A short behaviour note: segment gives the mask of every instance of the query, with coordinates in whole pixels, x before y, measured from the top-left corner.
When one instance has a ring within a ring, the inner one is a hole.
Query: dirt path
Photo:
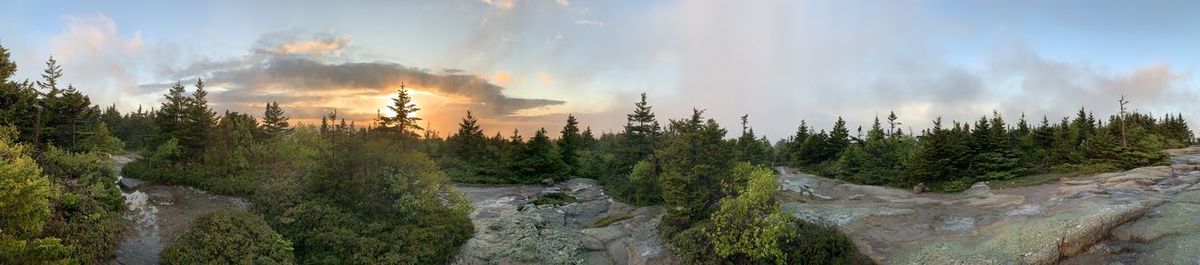
[[[245,209],[247,205],[244,200],[237,198],[210,194],[192,187],[149,183],[139,183],[127,179],[118,181],[139,184],[131,189],[123,189],[123,195],[127,206],[122,216],[130,223],[130,228],[122,236],[116,252],[116,264],[158,264],[159,255],[163,248],[189,229],[191,222],[201,215],[218,210],[227,209]],[[133,159],[117,155],[112,160],[119,168]]]

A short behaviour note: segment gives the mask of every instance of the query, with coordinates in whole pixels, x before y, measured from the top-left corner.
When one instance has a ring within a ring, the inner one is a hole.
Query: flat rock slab
[[[1125,171],[1078,176],[1038,185],[1010,188],[994,189],[983,183],[976,183],[966,192],[950,194],[928,193],[916,194],[907,189],[859,185],[797,172],[791,169],[781,169],[781,201],[784,211],[806,220],[825,221],[838,225],[849,234],[863,253],[881,264],[1150,264],[1200,264],[1200,199],[1200,147],[1166,151],[1172,155],[1171,166],[1152,166]],[[800,182],[812,193],[828,195],[829,199],[815,199],[797,194]]]
[[[570,179],[548,188],[537,186],[503,186],[455,185],[456,189],[463,193],[472,203],[474,210],[470,216],[476,228],[475,236],[463,245],[454,264],[673,264],[678,263],[657,232],[657,226],[664,211],[659,207],[632,207],[612,200],[593,179]],[[560,193],[576,198],[577,202],[560,205],[533,205],[531,201],[547,193]],[[621,219],[596,228],[596,221],[606,217]]]

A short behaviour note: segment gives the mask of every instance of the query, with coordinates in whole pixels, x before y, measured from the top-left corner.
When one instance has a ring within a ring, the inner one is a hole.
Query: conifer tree
[[[658,144],[659,138],[662,135],[661,128],[652,111],[652,107],[647,103],[646,94],[642,93],[639,101],[635,103],[635,108],[633,113],[627,115],[627,123],[624,127],[624,131],[621,138],[622,142],[620,150],[618,154],[618,162],[621,166],[622,170],[628,172],[636,162],[644,159],[652,155]]]
[[[184,130],[179,135],[180,145],[185,148],[185,152],[188,156],[197,157],[205,148],[215,126],[218,118],[215,112],[208,106],[208,102],[206,98],[208,93],[205,89],[205,85],[202,79],[197,79],[195,86],[196,87],[191,96],[185,100],[183,126]]]
[[[564,127],[561,132],[560,138],[558,141],[558,148],[562,160],[567,167],[567,173],[574,175],[577,173],[577,169],[579,165],[579,152],[582,148],[583,140],[578,127],[578,122],[573,115],[568,115],[568,118]]]
[[[512,171],[517,179],[513,182],[520,183],[534,183],[546,179],[558,181],[565,180],[566,166],[562,161],[553,143],[549,138],[544,128],[537,131],[535,134],[524,147],[519,160],[516,164],[516,168]]]
[[[835,158],[840,152],[849,146],[850,142],[849,133],[844,120],[840,117],[838,118],[829,134],[828,149],[824,155],[822,161]]]
[[[955,128],[949,130],[942,128],[942,121],[940,117],[933,122],[934,127],[928,130],[921,137],[920,144],[914,156],[911,175],[912,179],[910,184],[925,183],[936,188],[939,184],[955,180],[967,175],[963,166],[969,162],[969,149],[962,140],[966,135],[961,126],[955,123]]]
[[[581,138],[583,142],[582,147],[586,150],[590,150],[596,147],[597,140],[593,133],[589,125],[581,134]]]
[[[42,107],[38,99],[38,91],[28,81],[20,83],[8,80],[16,71],[17,65],[10,60],[10,52],[0,45],[0,125],[8,124],[16,127],[18,134],[13,140],[28,142],[34,142],[34,135],[40,127],[40,119]]]
[[[274,137],[291,131],[290,125],[288,121],[289,119],[284,112],[279,106],[277,102],[270,102],[272,103],[267,103],[264,112],[263,121],[261,127],[261,131],[269,137]]]
[[[755,165],[766,165],[769,163],[770,145],[761,141],[755,134],[753,128],[748,127],[748,114],[741,116],[741,124],[742,128],[741,135],[733,141],[734,147],[734,154],[735,160],[748,162]]]
[[[390,117],[380,117],[377,121],[382,129],[389,133],[406,137],[416,138],[416,131],[424,130],[416,123],[422,119],[415,116],[415,112],[420,110],[413,101],[406,86],[402,83],[397,91],[397,97],[392,99],[392,105],[387,107],[396,114]]]
[[[662,168],[659,179],[665,205],[669,213],[684,220],[689,223],[707,218],[714,203],[723,197],[720,185],[727,176],[733,161],[726,143],[723,138],[727,131],[722,128],[712,119],[703,119],[701,110],[694,110],[690,119],[671,121],[668,140],[655,154]]]
[[[124,149],[124,144],[121,140],[114,136],[113,136],[105,122],[98,122],[87,137],[81,140],[80,145],[78,149],[84,151],[96,151],[111,154],[116,154],[120,152]]]
[[[473,116],[472,112],[468,110],[466,115],[461,121],[457,132],[446,139],[452,156],[469,163],[474,163],[480,159],[484,159],[483,154],[487,148],[485,143],[487,140],[478,124],[478,120]]]

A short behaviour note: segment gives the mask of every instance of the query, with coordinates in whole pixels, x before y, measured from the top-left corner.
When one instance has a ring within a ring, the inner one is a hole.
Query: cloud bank
[[[417,93],[418,100],[429,113],[452,111],[459,114],[468,108],[482,116],[497,118],[517,116],[519,111],[566,103],[560,100],[510,97],[504,94],[504,88],[479,76],[455,70],[436,72],[389,62],[352,62],[346,60],[351,41],[349,37],[327,34],[308,35],[298,32],[278,32],[264,35],[246,56],[221,60],[196,62],[181,69],[170,71],[165,75],[179,79],[204,78],[210,88],[217,88],[211,93],[212,103],[236,110],[254,113],[264,102],[278,101],[299,119],[319,119],[321,114],[339,108],[340,116],[361,121],[369,120],[379,110],[386,110],[387,99],[393,96],[402,83]],[[174,82],[142,84],[143,93],[158,93]]]

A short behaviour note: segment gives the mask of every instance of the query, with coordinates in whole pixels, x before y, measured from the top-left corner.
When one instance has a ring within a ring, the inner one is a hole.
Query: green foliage
[[[957,123],[954,129],[948,130],[941,127],[941,119],[937,118],[934,122],[934,127],[926,132],[920,139],[920,144],[915,153],[910,170],[910,178],[909,183],[925,183],[929,186],[940,186],[940,183],[954,181],[970,175],[967,170],[970,162],[969,149],[967,142],[967,134]]]
[[[113,250],[118,242],[118,236],[125,230],[125,223],[119,214],[125,204],[120,190],[113,184],[117,179],[114,168],[107,160],[107,156],[99,153],[75,153],[52,147],[47,149],[41,162],[44,174],[51,177],[55,183],[61,183],[59,189],[63,194],[54,201],[53,215],[60,218],[53,218],[48,225],[46,234],[60,239],[64,244],[72,247],[71,254],[73,259],[82,263],[100,263],[111,259]]]
[[[190,97],[184,94],[186,90],[182,83],[178,82],[169,89],[164,101],[154,116],[154,124],[157,129],[154,143],[161,144],[176,139],[181,155],[172,157],[171,162],[183,162],[189,158],[199,158],[208,141],[209,133],[216,121],[215,115],[207,105],[206,93],[202,80],[197,80],[196,89]]]
[[[629,219],[633,217],[631,214],[624,214],[622,215],[606,215],[599,218],[595,220],[592,224],[587,227],[591,228],[597,228],[606,227],[614,223]]]
[[[791,220],[786,229],[795,233],[788,233],[778,240],[785,257],[783,264],[873,264],[868,258],[859,253],[851,238],[832,224],[816,224],[789,217]]]
[[[770,143],[764,138],[756,138],[753,128],[748,127],[748,115],[741,116],[742,126],[742,134],[733,141],[734,160],[739,161],[744,161],[759,165],[769,165],[771,161],[771,156],[772,152]]]
[[[551,142],[544,129],[540,129],[530,141],[525,145],[520,153],[520,158],[513,166],[512,171],[518,183],[535,183],[544,179],[548,179],[559,181],[566,179],[567,165],[563,162],[555,145]]]
[[[96,124],[95,128],[81,141],[79,149],[82,150],[98,152],[109,154],[116,154],[124,151],[124,143],[110,132],[106,123],[104,121]]]
[[[49,202],[55,195],[51,188],[49,179],[41,173],[41,169],[27,153],[24,146],[13,142],[14,129],[10,127],[0,127],[0,191],[0,211],[0,237],[11,237],[20,240],[29,239],[40,234],[51,214]]]
[[[259,216],[246,212],[218,211],[201,216],[195,220],[191,228],[173,243],[167,246],[161,254],[163,264],[293,264],[292,244],[273,230]]]
[[[723,196],[720,186],[723,178],[727,177],[732,164],[732,159],[726,142],[722,139],[726,132],[712,119],[703,119],[701,110],[694,110],[691,119],[672,121],[667,142],[656,153],[661,169],[659,178],[665,206],[671,214],[693,220],[701,220],[707,217],[716,201]]]
[[[635,165],[641,161],[652,158],[662,141],[663,132],[647,100],[646,94],[642,93],[639,101],[635,103],[633,113],[627,115],[627,122],[620,134],[607,137],[602,136],[601,141],[611,141],[611,147],[604,149],[614,154],[610,164],[604,167],[609,170],[604,174],[598,174],[597,178],[616,198],[638,204],[646,204],[660,202],[661,195],[644,193],[638,191],[658,192],[657,180],[642,179],[643,181],[637,184],[630,182],[631,177],[628,173],[633,172]],[[647,187],[641,186],[653,181],[653,186]]]
[[[562,130],[560,138],[557,143],[558,149],[560,153],[560,157],[567,169],[567,174],[576,176],[579,165],[579,153],[583,146],[583,139],[578,127],[578,122],[573,115],[569,115],[566,124]]]
[[[415,116],[415,112],[420,110],[409,95],[409,91],[404,84],[401,84],[396,97],[392,99],[392,105],[387,107],[395,114],[389,117],[379,115],[376,119],[379,125],[378,130],[382,131],[388,134],[399,136],[406,139],[415,139],[419,136],[416,132],[424,129],[417,124],[421,119]]]
[[[261,134],[266,138],[270,138],[277,137],[283,134],[291,132],[292,130],[288,121],[289,119],[280,107],[277,102],[270,102],[272,103],[267,103],[264,112],[263,121],[260,130]]]
[[[628,178],[629,188],[625,196],[630,202],[648,204],[662,201],[662,194],[659,182],[659,178],[661,171],[660,166],[657,160],[648,159],[638,162],[634,167]]]
[[[732,171],[732,179],[747,180],[746,184],[739,191],[736,197],[728,197],[721,200],[719,207],[710,218],[712,224],[711,229],[704,229],[705,233],[712,243],[714,251],[719,257],[726,258],[736,257],[740,259],[755,261],[773,261],[777,263],[784,263],[785,255],[779,244],[779,240],[785,233],[794,233],[788,223],[789,217],[772,201],[772,196],[778,186],[772,170],[764,167],[754,167],[747,163],[739,163]],[[735,189],[736,184],[725,185]]]
[[[560,206],[572,203],[578,202],[578,199],[572,196],[568,195],[564,193],[554,193],[541,196],[531,202],[536,205],[555,205]]]

